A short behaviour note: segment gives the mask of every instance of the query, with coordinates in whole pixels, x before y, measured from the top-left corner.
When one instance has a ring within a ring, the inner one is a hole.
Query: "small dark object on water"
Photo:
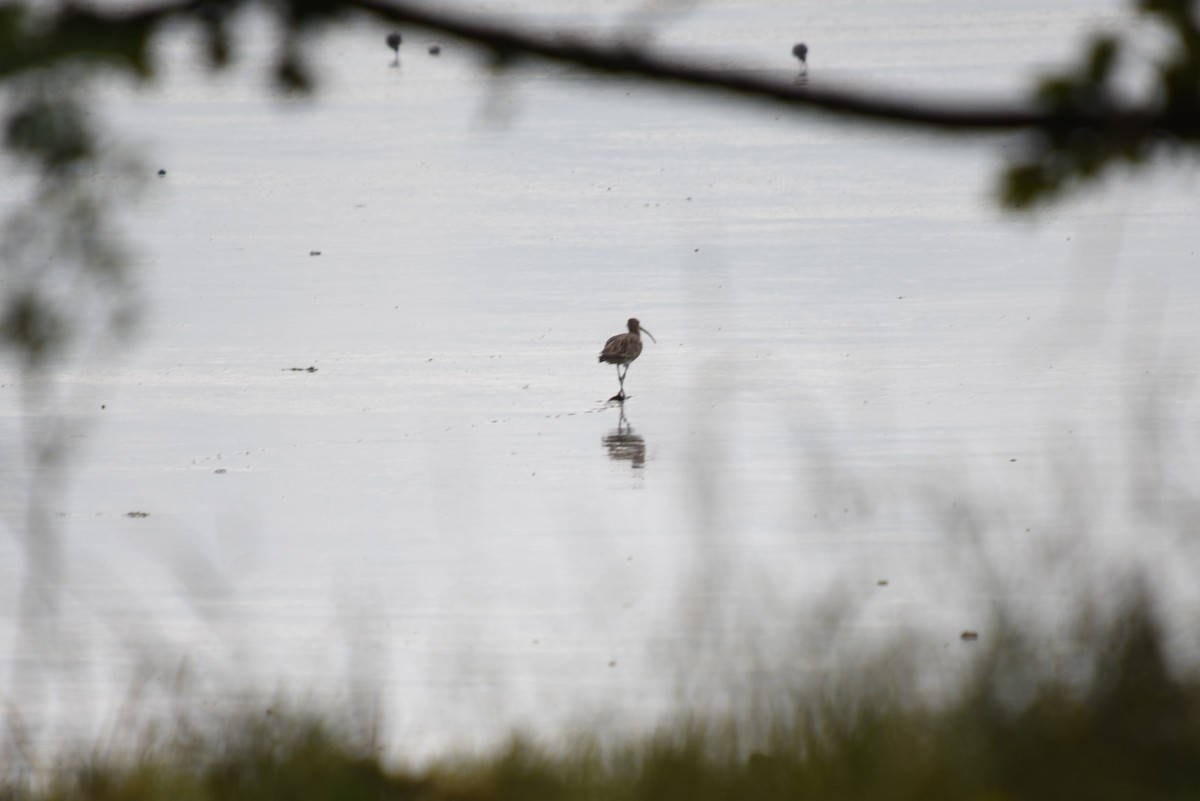
[[[611,399],[621,401],[625,399],[623,383],[630,363],[638,358],[642,350],[642,345],[640,334],[644,331],[655,343],[656,340],[652,334],[641,327],[639,321],[635,318],[631,318],[627,321],[628,333],[619,334],[609,338],[599,356],[599,362],[616,364],[620,387],[618,394]],[[625,370],[620,370],[623,365]]]
[[[428,52],[430,55],[435,56],[439,55],[441,51],[441,47],[437,44],[429,45]]]
[[[224,468],[219,468],[215,470],[214,471],[215,474],[226,474],[228,469]]]
[[[161,177],[161,176],[165,176],[167,174],[165,169],[160,169],[157,174]]]
[[[808,48],[806,44],[802,43],[798,43],[793,47],[792,52],[793,56],[797,58],[802,64],[807,65],[806,58],[807,58]]]
[[[395,51],[395,58],[392,66],[398,66],[398,54],[399,48],[402,42],[402,37],[399,31],[392,31],[386,38],[386,44]]]
[[[877,582],[877,586],[888,586],[889,583],[887,579],[879,579]]]
[[[285,372],[286,371],[315,373],[319,369],[313,366],[307,367],[294,367],[286,368]]]
[[[126,516],[130,518],[144,518],[149,516],[149,512],[139,511],[129,511]]]
[[[321,251],[312,250],[314,251],[310,251],[310,256],[319,256],[321,255]]]
[[[960,634],[960,639],[964,641],[974,641],[978,640],[979,634],[975,631],[969,630],[965,630]]]

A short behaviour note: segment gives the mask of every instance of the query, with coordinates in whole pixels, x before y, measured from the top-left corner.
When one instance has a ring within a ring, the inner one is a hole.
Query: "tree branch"
[[[169,0],[126,12],[63,7],[33,36],[23,36],[18,23],[26,5],[0,7],[0,79],[31,69],[49,67],[86,55],[106,59],[148,76],[153,71],[148,62],[148,42],[153,31],[170,20],[191,20],[205,29],[214,67],[230,61],[227,24],[235,12],[247,6],[265,7],[280,17],[287,29],[276,73],[286,87],[305,87],[310,83],[295,33],[327,25],[354,13],[364,13],[397,25],[416,26],[461,39],[491,53],[499,68],[533,57],[601,74],[679,86],[771,103],[796,113],[827,113],[867,123],[905,125],[954,134],[1029,132],[1027,160],[1009,169],[1005,197],[1011,205],[1023,205],[1078,181],[1088,180],[1117,161],[1139,162],[1164,142],[1200,146],[1200,92],[1196,91],[1200,48],[1185,47],[1159,65],[1164,95],[1149,92],[1139,106],[1115,102],[1110,78],[1121,47],[1114,38],[1095,41],[1080,67],[1043,82],[1026,100],[1015,103],[978,104],[960,99],[931,100],[898,99],[880,92],[796,85],[777,79],[658,55],[626,42],[596,42],[579,36],[539,33],[515,23],[495,22],[482,15],[448,11],[404,0]],[[1177,29],[1184,42],[1190,42],[1190,0],[1147,0],[1140,10]]]
[[[890,122],[925,125],[956,130],[1001,131],[1046,124],[1046,114],[1025,108],[1005,107],[964,108],[964,103],[926,104],[840,89],[822,90],[720,69],[703,64],[662,58],[632,46],[621,44],[597,44],[577,37],[540,35],[509,25],[487,23],[473,17],[383,0],[342,0],[344,4],[397,23],[406,23],[452,35],[496,52],[500,58],[535,57],[602,73],[690,86],[778,102],[791,106]]]
[[[478,16],[449,12],[411,3],[382,0],[291,0],[281,5],[291,20],[301,25],[358,10],[394,23],[413,25],[453,36],[491,51],[501,63],[521,58],[539,58],[599,73],[681,85],[779,103],[797,110],[815,110],[878,122],[901,123],[961,132],[1009,131],[1030,128],[1072,126],[1115,122],[1110,115],[1066,119],[1046,111],[1013,105],[973,106],[960,100],[933,103],[898,99],[870,92],[800,86],[734,71],[719,70],[703,63],[663,58],[625,43],[601,44],[570,36],[538,34],[511,24],[489,22]],[[203,22],[216,13],[226,17],[240,6],[263,5],[277,11],[280,5],[256,0],[171,0],[127,12],[65,7],[34,41],[0,56],[0,76],[81,54],[128,59],[130,42],[140,42],[149,30],[175,19],[195,18]],[[1139,128],[1153,122],[1143,114],[1123,116],[1121,123]]]

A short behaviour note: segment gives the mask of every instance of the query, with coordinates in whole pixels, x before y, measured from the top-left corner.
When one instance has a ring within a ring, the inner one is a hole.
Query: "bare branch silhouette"
[[[865,123],[914,126],[944,134],[1029,133],[1026,150],[1004,175],[1003,199],[1009,206],[1027,206],[1095,177],[1118,162],[1140,163],[1167,145],[1195,148],[1200,142],[1200,37],[1190,0],[1146,0],[1137,9],[1173,30],[1179,46],[1158,65],[1160,87],[1135,103],[1118,102],[1110,84],[1121,49],[1118,40],[1103,37],[1091,43],[1077,68],[1046,79],[1025,97],[1006,103],[981,104],[962,98],[898,99],[883,91],[798,85],[769,77],[656,54],[643,46],[620,40],[598,41],[575,35],[538,32],[518,23],[397,0],[286,0],[277,4],[255,0],[177,0],[130,10],[104,10],[65,6],[39,23],[33,36],[22,32],[22,21],[33,14],[20,4],[0,12],[0,81],[26,71],[84,57],[106,61],[147,77],[153,73],[147,50],[154,31],[170,21],[191,20],[205,29],[212,66],[218,69],[234,60],[228,34],[233,14],[247,7],[262,7],[278,14],[286,27],[275,74],[284,89],[307,89],[314,83],[296,41],[298,33],[329,25],[362,13],[394,25],[415,26],[461,39],[488,53],[499,70],[529,59],[545,60],[605,75],[689,87],[699,92],[718,93],[773,103],[797,113],[829,113]]]

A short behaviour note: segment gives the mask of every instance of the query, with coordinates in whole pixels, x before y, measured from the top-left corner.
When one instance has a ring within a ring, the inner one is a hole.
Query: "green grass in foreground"
[[[1200,684],[1193,675],[1173,675],[1164,660],[1163,637],[1147,604],[1138,600],[1072,652],[1051,657],[1013,637],[1003,637],[979,660],[980,667],[951,702],[908,703],[873,686],[843,688],[836,694],[782,698],[779,709],[752,716],[753,739],[746,724],[688,722],[645,739],[609,742],[597,733],[556,750],[517,741],[491,756],[450,759],[416,773],[387,769],[365,741],[339,734],[337,723],[290,715],[243,716],[202,735],[173,734],[166,742],[147,746],[138,757],[65,759],[46,788],[7,786],[0,798],[102,801],[276,799],[356,799],[635,800],[779,799],[971,801],[1094,799],[1105,801],[1200,800]]]

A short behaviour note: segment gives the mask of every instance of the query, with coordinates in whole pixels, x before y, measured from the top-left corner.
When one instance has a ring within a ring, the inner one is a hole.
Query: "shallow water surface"
[[[108,116],[166,170],[127,218],[144,282],[146,320],[129,351],[60,376],[77,450],[55,511],[66,545],[69,635],[80,661],[62,680],[74,688],[123,686],[132,665],[150,664],[140,679],[171,693],[180,659],[212,679],[377,698],[397,747],[412,752],[598,716],[637,727],[757,671],[821,671],[829,662],[826,608],[808,605],[834,591],[846,600],[846,630],[870,642],[922,632],[948,660],[998,595],[1056,604],[1070,588],[1019,579],[1041,524],[1057,515],[1063,473],[1090,476],[1089,493],[1122,484],[1148,413],[1167,430],[1188,407],[1198,326],[1194,175],[1153,175],[1023,218],[996,211],[988,195],[1005,146],[866,129],[728,100],[533,67],[494,77],[458,45],[432,59],[414,34],[394,69],[380,31],[361,25],[326,38],[317,51],[329,77],[316,99],[287,105],[264,98],[258,72],[199,75],[184,40],[164,48],[169,79],[107,100]],[[812,48],[809,80],[886,84],[909,91],[1010,92],[1092,26],[1116,18],[1085,3],[949,12],[947,3],[786,5]],[[778,34],[780,3],[684,16],[662,32],[662,46],[792,78],[791,37]],[[596,352],[635,315],[658,337],[630,368],[625,405],[607,403],[618,382]],[[30,415],[10,382],[6,423],[12,443]],[[15,610],[20,569],[10,566],[6,609]],[[113,706],[101,694],[89,712],[103,718]]]

